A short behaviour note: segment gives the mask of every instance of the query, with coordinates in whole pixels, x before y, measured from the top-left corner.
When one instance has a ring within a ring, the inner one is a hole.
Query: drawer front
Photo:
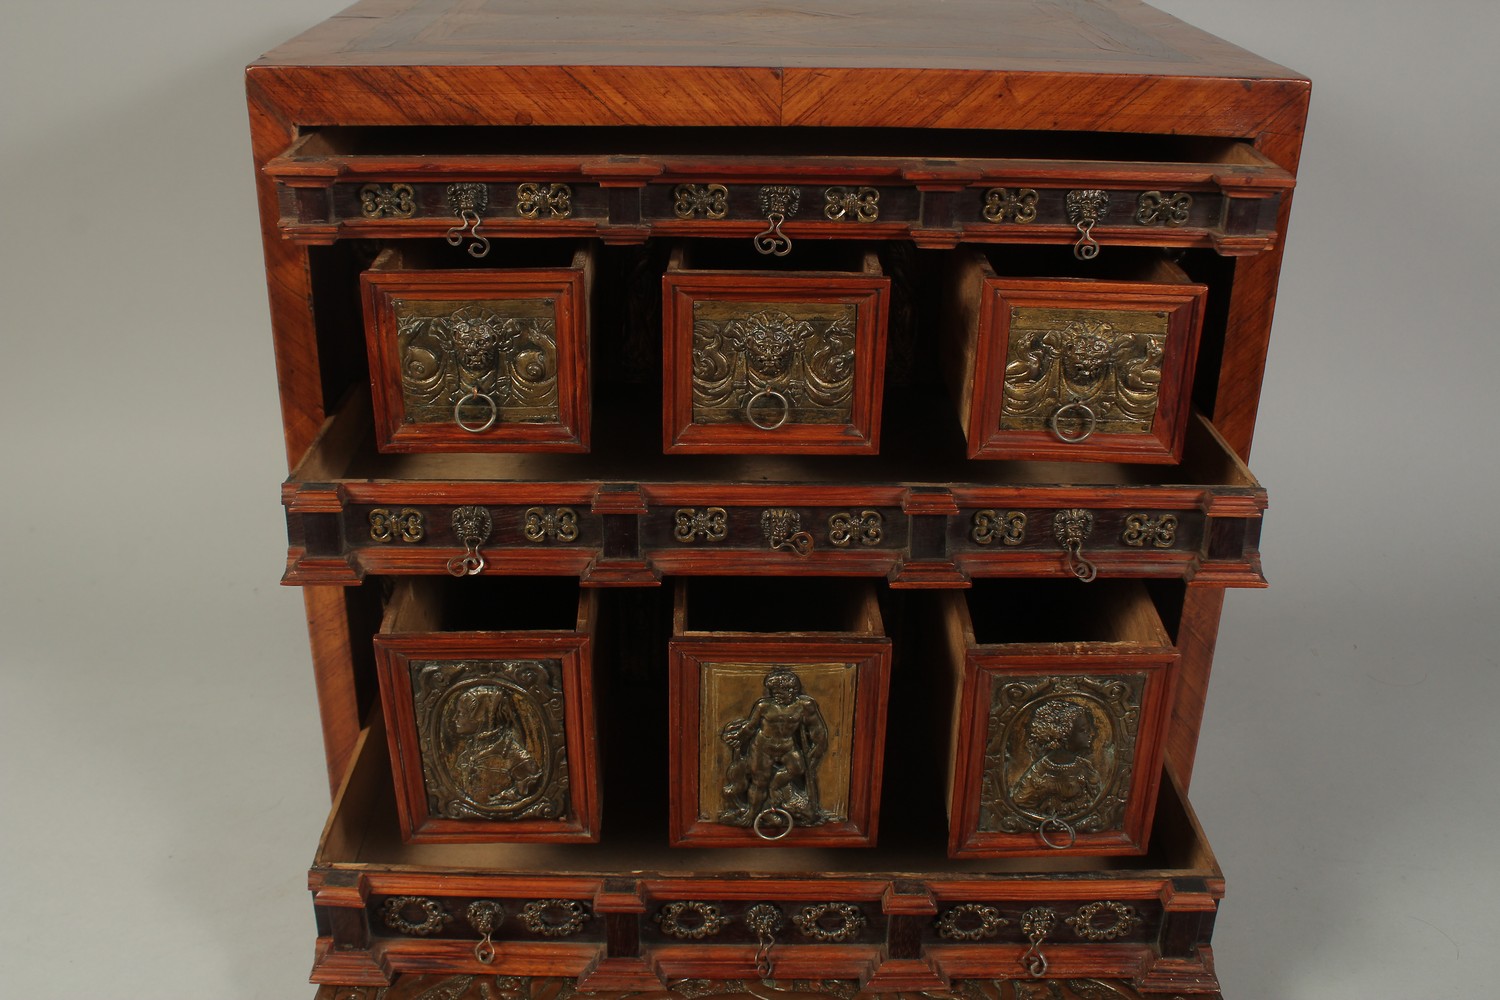
[[[703,273],[669,272],[663,279],[664,364],[664,450],[671,452],[796,452],[873,453],[878,451],[879,409],[883,378],[889,278],[833,274]]]
[[[674,771],[671,842],[675,846],[867,846],[875,843],[890,643],[885,639],[716,635],[712,638],[675,638],[670,646],[673,713],[672,756]]]
[[[589,434],[589,337],[588,292],[592,271],[591,254],[579,252],[574,268],[440,271],[373,269],[362,277],[378,445],[384,451],[587,451]]]
[[[1137,583],[1114,580],[1085,596],[1066,584],[986,586],[967,593],[942,595],[942,632],[951,683],[954,740],[951,765],[949,854],[954,857],[1044,856],[1055,854],[1144,854],[1160,778],[1172,686],[1178,659],[1146,589]]]
[[[1068,280],[1051,281],[986,278],[977,292],[982,301],[966,311],[973,316],[972,364],[966,367],[974,384],[960,389],[972,401],[964,417],[970,458],[1154,462],[1180,462],[1187,428],[1191,383],[1203,318],[1204,286]],[[963,294],[976,294],[972,284]]]
[[[536,942],[598,943],[603,939],[604,922],[587,899],[434,895],[420,893],[396,895],[371,895],[368,902],[368,918],[375,936],[433,941],[460,941],[472,944],[483,954],[482,942],[488,941],[494,949],[504,948],[511,942]]]
[[[599,804],[593,718],[591,625],[572,632],[392,632],[385,628],[374,639],[403,839],[415,842],[540,841],[591,842],[597,839]],[[580,620],[592,623],[595,595],[588,593]]]

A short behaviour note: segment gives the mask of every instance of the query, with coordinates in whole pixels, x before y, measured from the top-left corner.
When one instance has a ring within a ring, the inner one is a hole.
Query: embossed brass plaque
[[[1115,310],[1013,306],[1011,312],[1000,426],[1002,430],[1049,430],[1061,410],[1072,423],[1082,414],[1089,417],[1087,432],[1149,433],[1157,411],[1170,314],[1165,311]]]
[[[411,661],[410,672],[428,810],[433,817],[507,821],[564,818],[567,814],[569,777],[561,664],[560,660],[519,660]]]
[[[783,809],[792,815],[798,828],[848,819],[858,669],[855,663],[784,664],[715,662],[702,664],[699,744],[699,818],[704,821],[748,828],[765,809]]]
[[[1133,778],[1137,736],[1147,674],[1115,674],[1102,676],[994,677],[991,683],[978,828],[982,832],[1018,833],[1035,831],[1043,820],[1063,820],[1081,834],[1122,829]]]
[[[766,427],[787,424],[835,424],[852,422],[857,308],[854,304],[700,301],[693,302],[692,417],[694,423],[754,423]]]
[[[453,423],[459,400],[474,411],[464,419],[482,422],[491,415],[491,399],[498,423],[559,423],[556,301],[550,298],[467,300],[415,300],[396,298],[393,303],[406,423]]]

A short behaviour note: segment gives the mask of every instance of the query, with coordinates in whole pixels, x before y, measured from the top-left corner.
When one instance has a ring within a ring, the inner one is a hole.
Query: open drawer
[[[1064,244],[1090,257],[1107,245],[1207,246],[1229,255],[1255,253],[1275,245],[1281,198],[1294,187],[1293,177],[1244,142],[1168,136],[990,136],[942,131],[910,134],[872,147],[842,132],[801,129],[518,129],[499,127],[343,128],[308,131],[263,168],[277,183],[283,235],[304,243],[326,243],[340,238],[452,236],[463,241],[503,235],[597,235],[609,242],[641,242],[651,236],[686,235],[772,240],[909,238],[925,246],[955,246],[961,241]],[[711,150],[755,147],[755,155],[725,156]]]
[[[982,581],[969,590],[941,594],[941,616],[931,629],[941,640],[952,703],[952,748],[949,766],[949,853],[956,857],[992,857],[1056,853],[1107,854],[1146,852],[1178,658],[1145,585],[1135,581],[1108,581],[1089,589],[1057,581]]]

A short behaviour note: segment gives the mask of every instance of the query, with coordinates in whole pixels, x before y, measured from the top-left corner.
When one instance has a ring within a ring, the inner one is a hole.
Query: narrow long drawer
[[[1207,246],[1227,255],[1255,253],[1276,245],[1279,205],[1295,180],[1245,143],[1171,143],[1154,152],[1111,148],[1100,138],[1098,150],[1018,149],[1015,156],[904,156],[648,154],[501,152],[500,140],[476,133],[461,153],[415,148],[373,132],[346,129],[306,134],[263,168],[278,182],[282,234],[303,243],[324,243],[343,238],[453,235],[461,239],[510,235],[596,235],[609,242],[629,243],[663,235],[755,238],[778,234],[790,238],[911,239],[925,246],[954,246],[963,241],[1065,244],[1090,252],[1109,245]]]
[[[353,398],[282,488],[289,529],[288,583],[356,583],[368,573],[573,575],[595,584],[654,585],[665,575],[788,575],[888,577],[897,586],[958,586],[989,576],[1189,578],[1232,586],[1263,586],[1258,545],[1266,492],[1202,418],[1191,423],[1181,463],[1163,485],[1158,467],[1093,463],[968,463],[960,441],[939,449],[916,419],[897,420],[878,458],[837,463],[814,456],[661,456],[650,414],[599,423],[612,440],[592,455],[381,455],[369,444],[367,399]]]

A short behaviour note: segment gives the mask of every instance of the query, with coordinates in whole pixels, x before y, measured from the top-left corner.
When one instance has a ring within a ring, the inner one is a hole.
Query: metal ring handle
[[[754,426],[765,431],[774,431],[787,423],[790,415],[790,402],[784,395],[774,389],[766,388],[756,393],[745,403],[744,411],[746,420]],[[779,419],[772,423],[763,423],[756,419],[754,406],[761,398],[774,399],[782,405]]]
[[[756,250],[763,255],[786,256],[791,252],[792,246],[791,238],[780,230],[781,224],[786,221],[786,214],[774,212],[768,214],[767,219],[770,228],[752,238]]]
[[[478,550],[476,545],[467,549],[465,553],[449,560],[446,565],[446,569],[451,575],[458,577],[478,575],[485,568],[485,560]]]
[[[752,825],[753,832],[762,839],[769,842],[777,841],[788,835],[793,829],[795,825],[795,820],[791,813],[781,807],[768,807],[757,814]],[[781,833],[773,836],[763,831],[762,823],[768,815],[779,815],[785,817],[786,824]]]
[[[1077,226],[1080,237],[1073,250],[1074,256],[1081,261],[1093,260],[1100,254],[1101,245],[1092,237],[1092,230],[1095,224],[1091,221],[1082,221]]]
[[[1083,583],[1091,583],[1098,577],[1098,567],[1082,555],[1082,544],[1074,541],[1067,544],[1065,556],[1067,568],[1077,580]]]
[[[1046,974],[1049,964],[1045,955],[1034,945],[1023,957],[1023,964],[1028,974],[1034,978],[1041,978]]]
[[[1097,416],[1094,410],[1082,401],[1074,400],[1058,408],[1052,415],[1049,421],[1050,428],[1057,439],[1065,444],[1075,444],[1084,442],[1095,432],[1097,425]],[[1061,430],[1059,425],[1064,414],[1074,410],[1080,411],[1086,419],[1086,424],[1081,434],[1070,436]]]
[[[495,949],[488,935],[475,944],[474,951],[475,958],[481,963],[487,965],[494,963],[496,955]]]
[[[476,385],[470,389],[469,393],[457,400],[454,405],[453,414],[455,423],[462,429],[473,434],[483,433],[495,424],[499,415],[497,402],[494,397],[486,393],[480,393]],[[461,415],[461,409],[470,399],[483,400],[490,406],[490,416],[482,425],[472,425],[465,422]]]
[[[1072,825],[1057,817],[1047,817],[1041,821],[1036,831],[1038,836],[1047,847],[1056,850],[1066,850],[1072,848],[1077,840],[1077,833]],[[1066,842],[1055,842],[1048,834],[1049,829],[1062,830],[1067,838]]]

